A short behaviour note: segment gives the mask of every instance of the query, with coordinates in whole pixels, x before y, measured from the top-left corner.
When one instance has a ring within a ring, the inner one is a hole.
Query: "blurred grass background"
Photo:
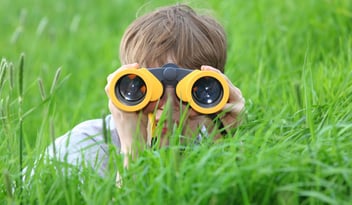
[[[345,204],[351,201],[352,175],[351,171],[352,95],[352,3],[348,0],[303,0],[291,1],[265,0],[201,1],[187,1],[192,7],[209,12],[223,24],[228,34],[228,58],[226,71],[235,85],[241,89],[246,100],[247,120],[238,130],[235,138],[225,142],[230,148],[224,148],[219,145],[208,149],[202,146],[199,151],[189,152],[190,156],[180,166],[179,173],[190,174],[181,181],[167,181],[155,189],[144,193],[136,191],[141,187],[149,188],[144,178],[134,178],[129,181],[135,183],[122,190],[114,191],[110,188],[103,201],[111,203],[110,191],[120,195],[116,198],[131,204],[143,203],[148,194],[154,197],[150,204],[160,204],[164,196],[168,196],[167,202],[203,204],[220,204],[237,202],[243,204]],[[157,7],[178,2],[165,0],[137,1],[116,0],[112,1],[51,1],[35,0],[31,1],[1,0],[0,5],[0,56],[8,62],[13,62],[17,77],[20,54],[25,54],[24,73],[24,93],[23,112],[33,109],[24,120],[25,157],[29,163],[40,154],[53,138],[62,134],[81,121],[100,117],[108,112],[104,88],[107,75],[120,66],[118,55],[119,40],[125,28],[136,17]],[[3,110],[0,135],[2,140],[0,149],[3,173],[16,173],[18,156],[18,122],[17,87],[11,91],[9,78],[0,93]],[[141,159],[150,162],[150,167],[158,167],[166,179],[173,175],[174,161],[164,162],[171,156],[162,152],[158,158],[147,153]],[[48,96],[57,68],[61,68],[61,76],[54,92],[48,101],[43,102],[37,79],[43,80],[45,92]],[[70,197],[75,191],[57,195],[57,202],[76,204],[79,197]],[[138,162],[130,169],[147,173],[146,163]],[[36,189],[43,191],[68,185],[59,184]],[[40,199],[35,203],[46,203],[49,198],[35,192]],[[205,171],[201,174],[209,181],[196,175],[203,167]],[[96,190],[92,188],[88,199],[92,200]],[[152,171],[146,177],[159,176]],[[205,159],[214,166],[203,164]],[[103,187],[104,183],[91,180]],[[4,193],[0,196],[9,198],[9,194]],[[197,190],[193,182],[197,178]],[[75,180],[71,185],[75,188]],[[176,194],[171,198],[170,193]]]
[[[81,121],[90,118],[96,118],[106,111],[106,97],[103,90],[107,75],[119,66],[118,53],[119,41],[124,30],[135,17],[158,6],[170,4],[170,1],[108,1],[104,2],[86,1],[54,2],[38,1],[19,3],[3,0],[1,8],[1,39],[0,52],[2,57],[17,63],[21,52],[25,54],[25,84],[26,94],[25,105],[28,109],[40,101],[40,94],[36,81],[40,75],[45,85],[50,84],[57,68],[62,67],[62,76],[69,76],[56,95],[54,119],[59,119],[56,124],[59,134]],[[348,1],[311,1],[287,1],[280,2],[270,1],[224,1],[220,2],[212,1],[202,2],[200,8],[212,10],[214,15],[224,26],[228,33],[229,49],[227,73],[249,101],[258,99],[262,103],[269,102],[273,104],[281,104],[281,98],[289,98],[293,100],[291,95],[295,95],[295,86],[301,86],[303,68],[309,66],[313,72],[320,72],[319,76],[340,74],[339,62],[348,62],[351,57],[351,41],[348,37],[351,27],[351,15]],[[324,63],[330,59],[337,61],[329,63],[336,68],[320,68],[319,63]],[[31,135],[37,134],[33,126],[24,126]],[[189,3],[197,8],[200,2],[193,1]],[[41,119],[35,119],[37,115],[33,114],[33,121],[39,123]],[[271,107],[263,106],[268,113]],[[282,85],[289,89],[283,89]]]

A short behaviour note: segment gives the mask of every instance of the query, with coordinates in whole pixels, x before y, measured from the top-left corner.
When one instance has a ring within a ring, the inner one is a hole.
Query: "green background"
[[[13,78],[8,68],[0,92],[1,101],[0,160],[2,178],[0,202],[10,204],[23,202],[37,204],[87,204],[91,203],[162,204],[166,203],[185,204],[346,204],[352,200],[350,195],[352,186],[352,136],[352,99],[352,3],[348,0],[266,0],[188,1],[190,5],[217,18],[224,27],[228,35],[228,58],[225,72],[236,86],[240,88],[246,100],[246,120],[238,129],[234,137],[215,144],[207,143],[186,152],[188,157],[178,155],[176,151],[145,151],[126,174],[123,190],[113,186],[113,173],[109,179],[101,179],[90,172],[82,175],[88,185],[82,184],[81,176],[59,177],[53,167],[40,163],[40,168],[33,178],[31,188],[18,186],[19,157],[23,156],[24,166],[32,167],[34,159],[38,158],[52,139],[63,134],[79,122],[94,118],[99,118],[108,113],[107,100],[104,90],[107,75],[120,66],[118,55],[119,41],[124,30],[135,18],[159,6],[172,4],[177,1],[98,1],[88,0],[84,1],[2,0],[0,4],[0,54],[3,64],[13,62]],[[24,53],[23,104],[19,104],[19,60]],[[19,151],[20,131],[20,119],[24,113],[23,130],[24,149]],[[54,89],[50,92],[58,67],[62,70]],[[45,95],[40,90],[37,82],[42,82]]]

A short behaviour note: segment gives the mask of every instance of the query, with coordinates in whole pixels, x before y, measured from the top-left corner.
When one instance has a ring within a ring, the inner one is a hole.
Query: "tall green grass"
[[[189,146],[181,153],[177,144],[167,149],[144,150],[127,170],[122,170],[122,156],[111,156],[111,162],[116,162],[123,177],[123,185],[120,189],[115,186],[115,168],[103,179],[90,169],[77,170],[59,162],[43,163],[42,154],[46,146],[56,137],[61,135],[81,121],[100,117],[108,112],[104,88],[107,75],[119,67],[118,52],[119,41],[125,28],[135,17],[158,6],[170,4],[170,1],[112,1],[108,2],[84,1],[32,1],[2,0],[0,4],[0,54],[2,59],[0,66],[0,167],[1,171],[0,204],[259,204],[349,204],[352,200],[352,113],[352,3],[348,0],[308,0],[286,1],[271,0],[255,1],[189,1],[190,5],[211,10],[213,15],[223,24],[228,34],[228,57],[226,73],[241,90],[246,99],[246,120],[237,130],[233,137],[214,143],[206,141],[197,146]],[[35,172],[28,175],[34,166]],[[69,174],[57,170],[66,170]]]

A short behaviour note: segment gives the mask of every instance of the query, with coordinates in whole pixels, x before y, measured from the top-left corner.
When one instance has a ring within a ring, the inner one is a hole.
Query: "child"
[[[113,76],[126,69],[157,68],[169,63],[175,64],[179,67],[193,70],[197,69],[209,71],[220,74],[226,81],[229,87],[229,99],[217,118],[221,121],[224,130],[230,131],[240,123],[239,114],[244,108],[244,99],[239,89],[233,85],[229,79],[223,74],[226,60],[226,36],[223,27],[209,16],[197,14],[193,9],[186,5],[179,5],[164,7],[138,18],[128,27],[123,36],[120,47],[120,60],[123,65],[108,77],[105,91],[109,93]],[[111,142],[121,154],[134,154],[134,145],[141,145],[150,144],[152,136],[151,124],[155,123],[158,127],[162,127],[162,133],[159,139],[161,145],[168,144],[168,139],[164,134],[173,131],[171,126],[183,126],[182,136],[192,137],[200,135],[195,132],[211,133],[214,126],[214,120],[207,115],[197,112],[190,107],[187,111],[187,115],[184,122],[180,125],[181,111],[186,109],[187,104],[181,103],[175,93],[175,87],[169,86],[164,88],[164,93],[160,99],[149,103],[145,108],[135,112],[127,112],[120,109],[109,98],[109,109],[111,113],[104,120],[98,119],[86,121],[74,127],[71,131],[60,137],[47,150],[48,156],[73,164],[85,163],[97,170],[103,176],[108,162],[108,147],[104,139],[104,131],[107,130]],[[172,112],[171,122],[166,123],[161,121],[162,112]],[[128,157],[125,157],[124,165],[128,166]],[[147,117],[149,113],[153,113],[153,119]]]

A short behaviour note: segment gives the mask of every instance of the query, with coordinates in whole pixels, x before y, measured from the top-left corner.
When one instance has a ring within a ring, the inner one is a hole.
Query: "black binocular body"
[[[189,103],[190,107],[196,111],[203,114],[212,114],[221,110],[227,102],[229,97],[229,88],[227,83],[221,74],[212,71],[190,70],[192,69],[181,68],[174,64],[169,63],[159,68],[150,68],[128,69],[118,72],[112,77],[108,95],[116,107],[124,111],[131,112],[137,111],[142,109],[150,102],[156,101],[163,96],[165,87],[170,86],[175,87],[176,96],[183,102]]]

